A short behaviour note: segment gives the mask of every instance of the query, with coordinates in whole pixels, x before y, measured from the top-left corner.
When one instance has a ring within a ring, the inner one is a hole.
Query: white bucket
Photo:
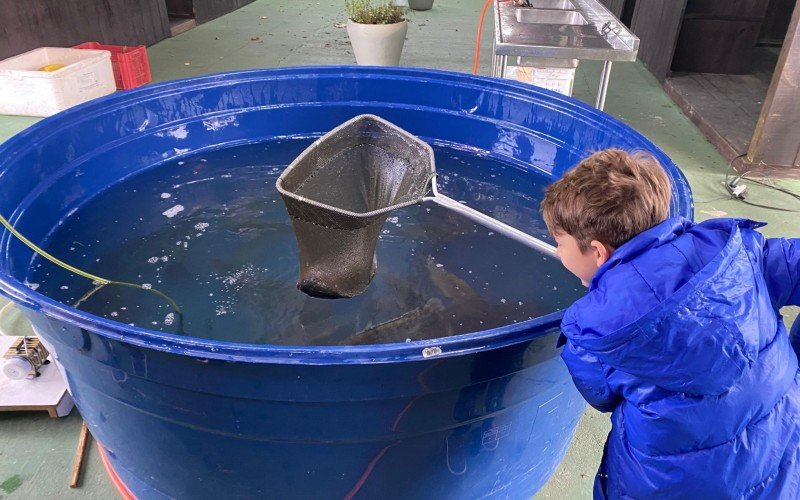
[[[20,309],[13,303],[9,302],[0,309],[0,335],[7,336],[34,336],[35,334],[29,322]]]

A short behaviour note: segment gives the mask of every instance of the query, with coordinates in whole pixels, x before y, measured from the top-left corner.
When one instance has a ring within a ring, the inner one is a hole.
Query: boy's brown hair
[[[658,161],[650,154],[640,151],[629,153],[619,149],[607,149],[593,154],[582,161],[562,178],[548,187],[541,208],[544,220],[551,234],[566,233],[576,239],[581,250],[585,251],[594,239],[612,247],[617,248],[638,234],[664,221],[668,215],[671,193],[669,179]]]

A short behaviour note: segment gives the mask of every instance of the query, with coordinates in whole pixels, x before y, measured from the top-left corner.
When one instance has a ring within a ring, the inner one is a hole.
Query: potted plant
[[[409,7],[413,10],[420,11],[424,11],[429,10],[433,7],[434,0],[408,0]]]
[[[406,12],[405,8],[398,6],[391,0],[378,0],[379,3],[373,4],[373,0],[345,0],[346,9],[348,17],[347,32],[352,44],[357,63],[361,65],[390,66],[399,64],[402,51],[408,27],[405,17]]]

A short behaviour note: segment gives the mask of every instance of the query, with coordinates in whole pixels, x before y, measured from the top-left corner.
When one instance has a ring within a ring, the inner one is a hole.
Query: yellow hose
[[[7,230],[24,244],[36,253],[60,267],[78,275],[104,285],[112,283],[112,281],[86,272],[76,268],[64,262],[48,253],[36,245],[19,232],[0,214],[0,222]]]
[[[97,286],[78,300],[72,307],[76,307],[89,298],[106,285],[114,285],[141,289],[156,294],[167,302],[174,310],[178,316],[179,324],[179,329],[182,330],[182,313],[180,308],[174,300],[162,292],[154,288],[147,288],[138,284],[120,281],[111,280],[89,273],[70,265],[48,253],[32,242],[19,232],[0,214],[0,223],[4,227],[14,236],[34,252],[56,265],[75,274],[93,281]]]

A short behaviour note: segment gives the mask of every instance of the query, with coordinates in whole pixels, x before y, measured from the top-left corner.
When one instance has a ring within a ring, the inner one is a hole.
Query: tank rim
[[[70,307],[35,291],[11,276],[4,270],[0,270],[0,294],[20,304],[54,319],[120,342],[173,354],[205,359],[257,363],[321,365],[384,363],[414,361],[470,354],[526,342],[557,331],[563,315],[562,310],[527,321],[486,330],[437,339],[388,344],[375,344],[360,346],[282,346],[223,342],[177,335],[123,324]],[[334,66],[307,66],[294,68],[277,68],[237,71],[163,82],[109,95],[68,109],[38,122],[17,134],[0,145],[0,166],[21,150],[43,140],[52,132],[93,115],[99,115],[141,99],[198,89],[232,85],[267,79],[308,77],[344,77],[348,76],[397,78],[421,82],[433,80],[453,83],[522,99],[551,108],[578,111],[582,119],[601,121],[605,127],[625,133],[644,146],[661,162],[671,179],[679,207],[679,215],[693,219],[693,200],[686,178],[676,165],[651,141],[619,120],[577,100],[522,83],[440,70],[397,67]],[[0,242],[6,250],[11,236],[5,231]]]

